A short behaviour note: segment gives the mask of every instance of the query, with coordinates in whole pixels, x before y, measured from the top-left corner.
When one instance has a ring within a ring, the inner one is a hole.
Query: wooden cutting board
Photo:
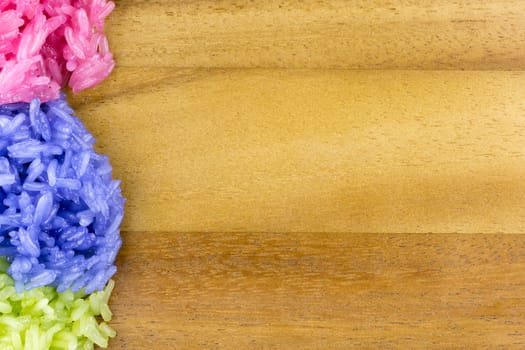
[[[525,348],[525,156],[525,2],[521,1],[279,1],[208,1],[130,0],[118,3],[106,27],[119,66],[106,82],[94,90],[70,97],[76,111],[97,138],[99,151],[109,155],[128,201],[123,231],[124,245],[118,259],[117,287],[111,302],[118,334],[109,349],[302,349],[395,348],[406,349]]]

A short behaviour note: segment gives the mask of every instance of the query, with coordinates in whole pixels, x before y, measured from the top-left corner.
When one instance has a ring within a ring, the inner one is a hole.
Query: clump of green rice
[[[112,314],[108,306],[109,297],[114,286],[114,281],[110,280],[104,290],[86,296],[82,291],[74,293],[69,290],[58,294],[53,287],[42,287],[20,293],[16,292],[13,279],[5,273],[9,264],[4,260],[0,260],[0,350],[83,350],[94,349],[95,344],[106,349],[109,338],[113,338],[117,333],[106,323],[111,320]]]

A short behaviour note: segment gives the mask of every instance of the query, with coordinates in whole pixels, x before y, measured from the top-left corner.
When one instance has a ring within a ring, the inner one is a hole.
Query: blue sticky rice
[[[65,95],[58,99],[42,104],[37,100],[27,103],[0,105],[0,256],[5,256],[11,264],[7,272],[14,278],[17,291],[49,285],[61,292],[69,288],[75,291],[82,289],[87,293],[103,289],[106,283],[116,271],[114,261],[121,246],[120,227],[124,213],[124,199],[121,194],[120,182],[112,179],[112,168],[107,157],[96,153],[93,147],[95,139],[86,129],[65,101]]]

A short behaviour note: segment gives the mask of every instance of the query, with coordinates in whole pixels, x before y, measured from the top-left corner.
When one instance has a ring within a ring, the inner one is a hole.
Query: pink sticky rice
[[[108,76],[114,67],[113,56],[109,50],[107,39],[103,33],[104,19],[108,16],[115,6],[113,2],[104,0],[0,0],[0,104],[16,102],[28,102],[37,97],[43,102],[59,98],[59,90],[68,84],[75,93],[98,84]]]

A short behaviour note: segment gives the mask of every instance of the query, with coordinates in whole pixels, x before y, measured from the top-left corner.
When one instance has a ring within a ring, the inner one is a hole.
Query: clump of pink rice
[[[0,0],[0,104],[19,102],[29,102],[35,98],[44,102],[58,98],[61,87],[69,85],[75,93],[98,84],[107,77],[114,67],[113,57],[108,47],[108,42],[103,32],[104,20],[114,8],[114,2],[103,0]]]

